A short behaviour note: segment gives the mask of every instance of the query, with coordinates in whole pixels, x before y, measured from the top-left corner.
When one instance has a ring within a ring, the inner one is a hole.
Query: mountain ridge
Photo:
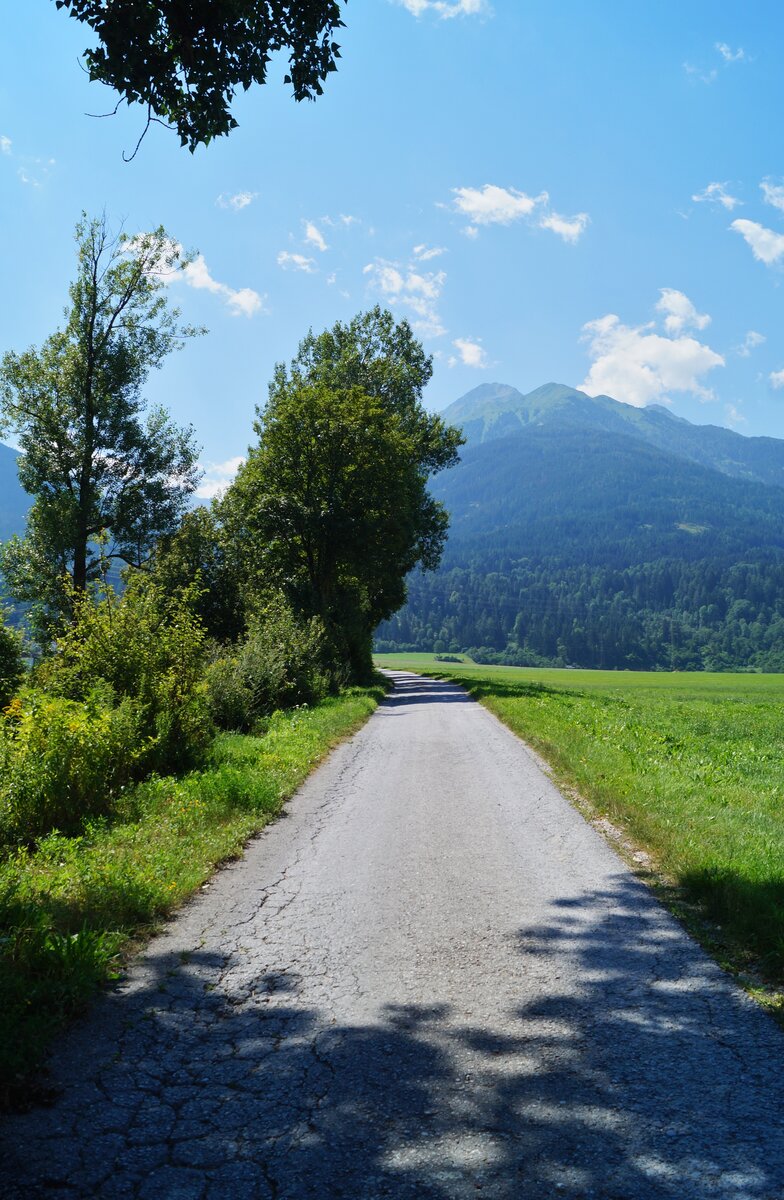
[[[715,469],[723,474],[784,488],[784,440],[768,437],[746,436],[720,426],[694,424],[658,404],[638,408],[604,395],[593,397],[577,389],[558,383],[543,384],[527,395],[506,384],[490,383],[480,385],[447,406],[440,414],[446,422],[462,426],[469,445],[522,434],[531,428],[546,426],[554,429],[581,428],[608,433],[625,433],[682,459]]]

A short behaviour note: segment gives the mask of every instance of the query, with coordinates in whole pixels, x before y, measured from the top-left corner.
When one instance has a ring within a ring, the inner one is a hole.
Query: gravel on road
[[[244,859],[222,871],[140,956],[117,992],[102,998],[60,1046],[52,1073],[61,1093],[54,1106],[4,1118],[0,1135],[0,1194],[9,1199],[92,1197],[140,1200],[332,1200],[491,1198],[495,1200],[784,1200],[784,1035],[685,933],[547,778],[525,746],[457,686],[396,672],[395,689],[362,730],[330,757],[291,801],[284,816],[250,844]]]

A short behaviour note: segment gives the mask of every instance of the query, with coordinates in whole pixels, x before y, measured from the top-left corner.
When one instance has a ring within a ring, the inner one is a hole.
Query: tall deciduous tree
[[[94,540],[104,535],[103,557],[140,567],[157,539],[174,530],[198,479],[193,431],[175,426],[163,408],[146,409],[141,390],[151,370],[160,366],[167,355],[198,331],[180,324],[178,310],[170,306],[165,294],[165,276],[180,266],[180,250],[162,229],[133,238],[111,234],[104,219],[84,219],[77,225],[78,267],[63,325],[38,348],[5,355],[0,366],[0,430],[13,433],[20,448],[19,475],[24,488],[34,496],[25,539],[13,539],[3,547],[0,563],[11,593],[18,599],[38,603],[52,616],[68,608],[66,575],[78,595],[99,571],[100,554]]]
[[[429,473],[455,463],[462,435],[422,408],[420,397],[432,366],[405,322],[396,326],[390,314],[377,309],[317,337],[307,336],[290,368],[277,367],[268,402],[255,424],[259,439],[222,504],[227,531],[248,547],[248,572],[261,585],[277,584],[301,613],[322,618],[338,653],[347,660],[354,679],[364,678],[370,672],[372,633],[378,622],[392,614],[406,600],[405,576],[418,564],[429,570],[439,563],[448,524],[447,513],[426,490]]]
[[[290,72],[285,78],[297,100],[321,96],[326,75],[335,70],[340,47],[333,41],[334,32],[342,26],[340,0],[157,0],[54,0],[58,9],[66,8],[71,16],[90,27],[98,35],[99,45],[84,52],[90,78],[107,84],[119,92],[122,101],[143,103],[147,110],[147,127],[152,119],[173,127],[191,151],[237,126],[229,108],[237,89],[265,83],[272,54],[288,51]]]

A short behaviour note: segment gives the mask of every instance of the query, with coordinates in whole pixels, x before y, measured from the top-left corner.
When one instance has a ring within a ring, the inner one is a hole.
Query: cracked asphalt
[[[65,1040],[53,1072],[62,1094],[52,1107],[5,1118],[0,1137],[0,1195],[17,1198],[126,1197],[141,1200],[433,1198],[656,1200],[783,1200],[784,1187],[784,1034],[703,954],[551,783],[521,742],[455,686],[398,672],[395,690],[361,731],[333,754],[292,800],[285,816],[251,843],[243,860],[226,868],[148,947],[117,992],[103,998]]]

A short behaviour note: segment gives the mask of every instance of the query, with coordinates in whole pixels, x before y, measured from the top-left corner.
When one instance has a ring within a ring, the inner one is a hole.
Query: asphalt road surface
[[[455,686],[398,673],[395,691],[357,736],[332,754],[270,828],[154,941],[118,993],[105,998],[70,1036],[56,1072],[63,1093],[53,1107],[5,1119],[0,1147],[0,1196],[15,1197],[252,1198],[267,1200],[410,1198],[522,1200],[560,1197],[608,1200],[782,1200],[784,1196],[784,1035],[700,951],[553,786],[521,743]]]

